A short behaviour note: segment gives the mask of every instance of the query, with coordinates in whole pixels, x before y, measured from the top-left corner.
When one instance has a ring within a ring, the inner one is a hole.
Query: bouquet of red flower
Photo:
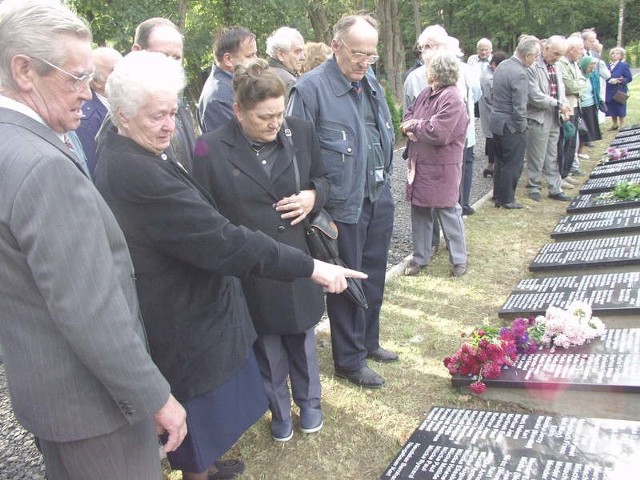
[[[500,374],[502,369],[513,365],[518,353],[530,353],[538,349],[540,338],[544,332],[532,317],[527,319],[521,318],[515,319],[511,326],[502,328],[486,327],[478,329],[471,333],[461,347],[455,354],[444,359],[444,365],[449,371],[451,375],[459,374],[465,376],[472,376],[478,378],[469,386],[475,394],[481,394],[487,389],[482,378],[497,378]]]

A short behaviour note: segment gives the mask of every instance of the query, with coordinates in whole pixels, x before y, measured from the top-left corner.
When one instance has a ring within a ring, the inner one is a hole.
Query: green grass
[[[462,395],[450,385],[450,378],[442,363],[443,357],[454,352],[460,345],[460,334],[484,323],[500,325],[497,312],[519,280],[530,275],[528,265],[543,244],[551,242],[550,233],[559,219],[565,215],[566,203],[547,200],[537,203],[525,197],[522,182],[516,195],[526,208],[516,211],[496,209],[489,203],[465,221],[470,271],[462,278],[449,277],[446,251],[439,253],[430,266],[418,277],[400,277],[391,281],[387,288],[381,323],[382,344],[402,355],[399,363],[373,366],[388,380],[381,390],[371,391],[357,388],[333,377],[330,340],[326,333],[319,334],[318,343],[323,390],[323,408],[326,418],[324,430],[314,435],[304,435],[297,431],[290,442],[283,444],[271,441],[269,431],[269,413],[246,433],[227,456],[243,458],[248,467],[241,480],[349,480],[378,479],[432,406],[438,405],[505,410],[509,412],[524,411],[516,405],[488,402],[477,396]],[[640,78],[630,85],[627,125],[640,124]],[[614,132],[605,131],[611,125],[608,120],[603,127],[605,137],[591,153],[591,160],[580,162],[588,172],[614,137]],[[174,480],[181,478],[180,472],[172,472],[169,477]],[[577,188],[566,193],[577,195]]]

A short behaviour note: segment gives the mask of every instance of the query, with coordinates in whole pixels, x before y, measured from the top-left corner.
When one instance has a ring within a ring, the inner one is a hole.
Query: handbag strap
[[[285,119],[283,123],[284,130],[283,131],[285,136],[293,148],[292,153],[293,156],[292,159],[294,169],[294,173],[296,186],[296,193],[299,193],[301,188],[299,168],[294,144],[292,138],[292,131],[288,127]]]

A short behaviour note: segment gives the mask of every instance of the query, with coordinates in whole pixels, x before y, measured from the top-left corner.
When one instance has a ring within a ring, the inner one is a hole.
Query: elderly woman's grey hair
[[[291,50],[292,41],[297,40],[300,44],[304,44],[304,39],[298,30],[290,27],[281,27],[271,34],[266,41],[266,51],[267,55],[273,58],[277,58],[277,51],[280,50],[287,52]]]
[[[612,48],[611,47],[609,54],[610,55],[615,52],[619,53],[621,55],[621,59],[622,61],[625,57],[625,53],[626,53],[624,48],[617,46]]]
[[[433,88],[448,87],[446,86],[456,85],[459,77],[459,60],[453,52],[448,50],[441,50],[434,54],[428,66],[427,75],[429,82]]]
[[[14,56],[22,54],[32,58],[35,71],[40,75],[46,75],[54,69],[45,63],[36,59],[42,59],[59,66],[67,62],[67,52],[64,46],[65,39],[70,37],[91,40],[91,33],[87,23],[73,13],[59,2],[50,0],[5,0],[0,3],[0,87],[1,91],[13,90],[16,86],[12,78],[11,63]]]
[[[139,110],[148,100],[151,95],[158,93],[172,93],[178,98],[186,83],[184,72],[179,62],[161,53],[143,50],[129,53],[117,64],[107,81],[105,89],[112,121],[116,127],[121,127],[120,120],[117,114],[118,110],[128,118],[132,118],[136,116]]]

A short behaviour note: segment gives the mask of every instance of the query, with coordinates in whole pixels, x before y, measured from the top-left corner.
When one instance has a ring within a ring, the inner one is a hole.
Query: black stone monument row
[[[637,479],[639,474],[640,442],[640,422],[608,419],[553,416],[441,407],[433,407],[419,427],[414,432],[398,455],[381,477],[382,480],[577,480]]]
[[[590,175],[590,179],[622,175],[631,174],[640,172],[640,160],[639,159],[615,163],[605,163],[594,168]]]
[[[627,173],[625,174],[588,179],[582,186],[579,191],[581,194],[590,193],[603,193],[612,190],[620,183],[624,181],[631,183],[640,183],[640,173]]]
[[[617,210],[605,211],[599,211],[573,214],[563,217],[558,223],[551,234],[551,238],[565,238],[578,236],[611,235],[640,231],[640,207]]]
[[[629,480],[640,478],[640,424],[635,415],[629,420],[538,415],[440,407],[433,407],[380,479],[415,480]],[[640,264],[640,220],[640,206],[637,201],[600,198],[600,193],[612,189],[621,180],[640,182],[640,151],[596,168],[567,210],[571,214],[561,219],[551,235],[554,239],[579,238],[544,245],[528,268],[533,272],[562,269],[611,268],[607,273],[522,279],[497,314],[501,319],[544,314],[549,305],[566,309],[575,299],[590,303],[594,314],[607,323],[606,314],[640,315],[640,271],[622,272],[620,267]],[[637,328],[609,328],[603,337],[581,346],[567,349],[553,347],[518,356],[514,366],[507,369],[496,379],[482,379],[489,389],[531,389],[543,392],[560,391],[582,392],[586,395],[607,395],[640,394],[640,323]],[[640,125],[620,129],[614,143],[626,148],[635,144],[640,150]],[[452,378],[453,387],[465,387],[477,379],[457,375]]]
[[[573,269],[607,267],[613,268],[640,264],[640,236],[636,235],[617,237],[604,237],[585,240],[563,241],[544,245],[529,266],[529,270],[533,272],[558,270],[569,268]]]
[[[585,301],[590,304],[595,315],[600,317],[604,315],[635,315],[640,314],[640,271],[633,272],[592,274],[588,275],[574,275],[551,277],[529,278],[521,280],[498,312],[500,318],[511,318],[544,314],[549,306],[554,306],[560,308],[567,308],[574,300]]]
[[[570,203],[567,208],[567,213],[584,213],[597,211],[614,210],[620,210],[626,208],[640,207],[640,199],[627,199],[605,198],[604,199],[600,193],[596,193],[592,194],[577,195]]]

